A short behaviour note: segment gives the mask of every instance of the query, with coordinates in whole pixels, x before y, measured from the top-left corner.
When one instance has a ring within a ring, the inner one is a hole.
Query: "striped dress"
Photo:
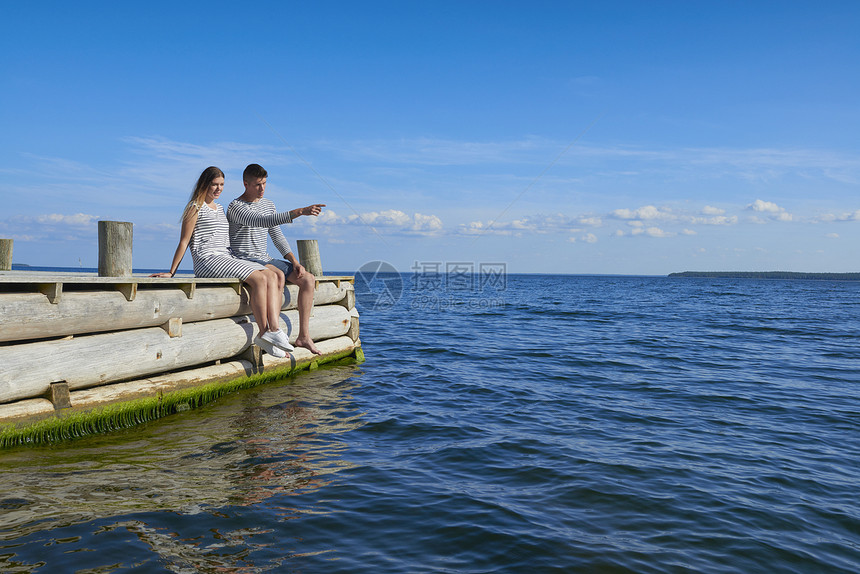
[[[216,203],[214,209],[204,203],[198,210],[198,218],[189,245],[193,260],[195,276],[200,277],[236,277],[244,280],[255,271],[265,269],[263,265],[239,259],[233,256],[229,251],[229,226],[221,205]]]
[[[292,222],[288,212],[277,213],[274,203],[265,197],[253,202],[247,202],[237,198],[230,203],[227,210],[227,219],[229,223],[230,252],[237,257],[268,262],[272,260],[267,251],[267,234],[271,237],[275,246],[284,257],[291,252],[290,246],[279,226],[283,224]]]

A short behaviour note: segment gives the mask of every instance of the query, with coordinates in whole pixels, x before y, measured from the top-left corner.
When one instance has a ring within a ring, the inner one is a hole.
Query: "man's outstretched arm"
[[[250,227],[271,227],[293,222],[293,218],[290,212],[276,213],[269,215],[263,215],[256,212],[243,202],[233,201],[229,206],[227,212],[227,220],[235,222]]]

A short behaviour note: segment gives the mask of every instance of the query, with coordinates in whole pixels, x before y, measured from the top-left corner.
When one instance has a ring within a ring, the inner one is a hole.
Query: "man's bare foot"
[[[307,349],[313,353],[319,355],[323,353],[317,348],[312,339],[303,337],[301,337],[294,342],[294,346],[298,347],[302,347]]]

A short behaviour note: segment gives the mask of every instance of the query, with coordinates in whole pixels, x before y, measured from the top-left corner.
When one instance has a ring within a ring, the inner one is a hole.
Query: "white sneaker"
[[[269,341],[259,336],[254,339],[254,343],[263,349],[267,353],[274,357],[281,358],[286,358],[286,352],[274,345]]]
[[[286,351],[291,352],[295,349],[290,343],[288,337],[280,328],[279,330],[266,332],[261,337],[275,346]]]

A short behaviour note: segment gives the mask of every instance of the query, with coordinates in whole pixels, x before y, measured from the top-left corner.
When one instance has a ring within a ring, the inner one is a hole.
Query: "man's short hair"
[[[243,181],[251,181],[256,179],[267,178],[267,172],[261,165],[257,164],[249,164],[245,169],[243,173]]]

